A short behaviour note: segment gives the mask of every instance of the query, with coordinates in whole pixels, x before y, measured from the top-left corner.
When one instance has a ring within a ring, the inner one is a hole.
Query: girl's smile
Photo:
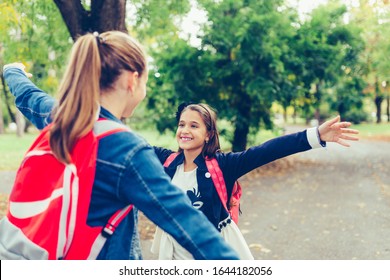
[[[203,120],[200,115],[197,111],[190,110],[186,110],[181,114],[177,130],[176,137],[178,143],[180,148],[184,150],[194,152],[201,153],[208,135],[206,127]]]

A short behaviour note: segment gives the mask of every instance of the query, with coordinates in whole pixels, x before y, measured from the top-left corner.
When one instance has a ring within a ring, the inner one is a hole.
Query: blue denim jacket
[[[192,253],[195,259],[238,259],[237,255],[223,240],[216,229],[212,227],[204,215],[192,207],[188,198],[182,191],[172,185],[153,149],[143,138],[133,132],[121,132],[103,138],[99,143],[95,179],[87,222],[91,225],[104,225],[108,219],[113,213],[129,204],[134,204],[135,208],[121,223],[113,235],[107,241],[97,259],[142,259],[139,237],[137,226],[138,209],[142,211],[150,220],[170,234],[185,248]],[[36,127],[43,128],[51,121],[50,114],[55,104],[55,100],[39,89],[27,78],[21,69],[14,67],[4,69],[4,77],[12,93],[16,97],[15,101],[18,108]],[[108,111],[101,107],[100,116],[117,122],[121,122]]]

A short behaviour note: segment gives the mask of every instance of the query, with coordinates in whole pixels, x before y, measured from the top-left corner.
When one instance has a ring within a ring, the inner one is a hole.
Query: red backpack
[[[95,173],[96,159],[99,139],[117,132],[129,130],[124,126],[112,121],[102,119],[95,123],[94,129],[85,136],[78,140],[71,154],[72,164],[64,164],[56,159],[51,151],[49,143],[49,132],[51,125],[44,129],[27,152],[17,173],[12,191],[10,195],[7,215],[0,222],[0,259],[96,259],[108,236],[112,235],[116,227],[121,221],[132,209],[132,204],[116,212],[107,222],[106,226],[87,226],[87,219]]]
[[[210,173],[215,187],[223,205],[228,212],[235,223],[238,224],[239,213],[241,213],[240,208],[240,199],[242,194],[242,190],[241,186],[238,181],[235,182],[233,188],[232,195],[228,204],[228,199],[226,186],[223,174],[216,159],[217,158],[206,158],[205,162],[208,170]],[[163,167],[168,167],[176,157],[180,153],[172,153],[166,160]]]

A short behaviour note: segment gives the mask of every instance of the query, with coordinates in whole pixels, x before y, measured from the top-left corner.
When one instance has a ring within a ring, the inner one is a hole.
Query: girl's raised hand
[[[330,142],[334,142],[346,147],[350,147],[350,144],[346,140],[353,141],[357,141],[360,139],[354,135],[359,134],[359,131],[354,129],[350,129],[351,123],[349,122],[340,122],[340,116],[339,116],[325,122],[319,126],[319,130],[320,138],[323,141]]]
[[[30,78],[33,76],[31,73],[26,72],[25,68],[26,68],[24,64],[19,62],[16,62],[12,63],[4,65],[3,70],[4,70],[9,67],[15,67],[21,69],[29,79]]]

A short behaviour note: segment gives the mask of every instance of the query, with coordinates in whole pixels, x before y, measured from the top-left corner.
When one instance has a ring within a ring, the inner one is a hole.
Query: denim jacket
[[[142,137],[132,131],[115,133],[102,139],[99,144],[96,167],[96,174],[92,194],[87,223],[91,225],[104,225],[110,216],[119,209],[131,204],[135,206],[128,216],[123,220],[114,233],[107,241],[97,259],[142,259],[139,237],[137,226],[138,209],[144,213],[150,220],[170,234],[185,248],[192,253],[195,259],[238,259],[237,254],[223,240],[216,229],[212,227],[204,215],[192,207],[188,198],[183,192],[170,183],[170,178],[166,174],[153,149]],[[55,104],[55,100],[39,89],[27,78],[22,70],[16,67],[4,68],[4,77],[12,93],[16,97],[15,102],[20,111],[37,127],[41,129],[51,121],[50,114]],[[100,117],[109,119],[117,122],[121,122],[106,109],[101,108]]]

